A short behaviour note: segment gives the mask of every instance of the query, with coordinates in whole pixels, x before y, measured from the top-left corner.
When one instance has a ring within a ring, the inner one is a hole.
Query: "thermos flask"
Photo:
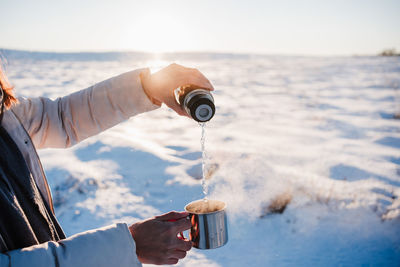
[[[182,86],[176,90],[176,97],[178,102],[190,117],[199,122],[205,122],[210,120],[214,116],[215,112],[214,98],[208,90],[192,86]]]

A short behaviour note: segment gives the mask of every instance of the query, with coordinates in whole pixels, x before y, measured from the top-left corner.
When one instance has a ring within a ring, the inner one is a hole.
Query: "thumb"
[[[187,212],[181,212],[171,211],[171,212],[161,215],[154,217],[158,220],[165,221],[171,221],[179,220],[179,219],[187,217],[190,214]]]

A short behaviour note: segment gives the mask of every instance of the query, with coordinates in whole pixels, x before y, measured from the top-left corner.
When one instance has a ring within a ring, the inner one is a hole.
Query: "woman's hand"
[[[139,259],[142,263],[159,265],[164,264],[176,264],[178,261],[186,256],[186,252],[190,250],[192,246],[191,242],[178,237],[178,233],[185,231],[191,227],[191,221],[187,218],[188,214],[187,212],[177,212],[173,211],[141,222],[130,225],[129,229],[136,244],[136,253]]]
[[[184,110],[180,107],[175,98],[174,90],[181,86],[190,85],[213,91],[214,89],[210,82],[199,70],[192,68],[187,68],[174,63],[153,74],[147,69],[140,73],[141,82],[144,90],[153,103],[160,105],[164,103],[180,115],[184,116],[188,116]]]

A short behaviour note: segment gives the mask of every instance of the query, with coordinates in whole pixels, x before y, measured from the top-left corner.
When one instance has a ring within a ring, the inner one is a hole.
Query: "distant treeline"
[[[400,56],[400,53],[397,53],[395,49],[386,49],[384,50],[380,53],[378,54],[381,56]]]

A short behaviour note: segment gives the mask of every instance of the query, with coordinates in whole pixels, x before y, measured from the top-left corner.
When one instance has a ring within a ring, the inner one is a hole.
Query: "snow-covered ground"
[[[31,53],[2,51],[8,61],[8,74],[19,95],[31,97],[44,96],[55,98],[89,86],[96,82],[132,69],[148,66],[155,70],[174,62],[198,68],[215,84],[216,116],[207,124],[206,137],[207,164],[212,171],[210,181],[210,198],[226,201],[229,207],[229,243],[224,247],[208,251],[192,250],[179,266],[358,266],[362,265],[383,266],[400,266],[400,120],[393,117],[400,114],[400,57],[304,57],[213,54],[180,54],[158,55],[134,54],[71,54]],[[165,107],[136,117],[67,150],[47,149],[40,153],[53,193],[58,218],[68,235],[120,221],[133,222],[172,210],[182,210],[186,203],[203,197],[199,178],[201,177],[200,126],[193,121],[176,115]],[[276,203],[280,200],[291,200],[282,214],[273,214],[266,212],[271,203]]]

